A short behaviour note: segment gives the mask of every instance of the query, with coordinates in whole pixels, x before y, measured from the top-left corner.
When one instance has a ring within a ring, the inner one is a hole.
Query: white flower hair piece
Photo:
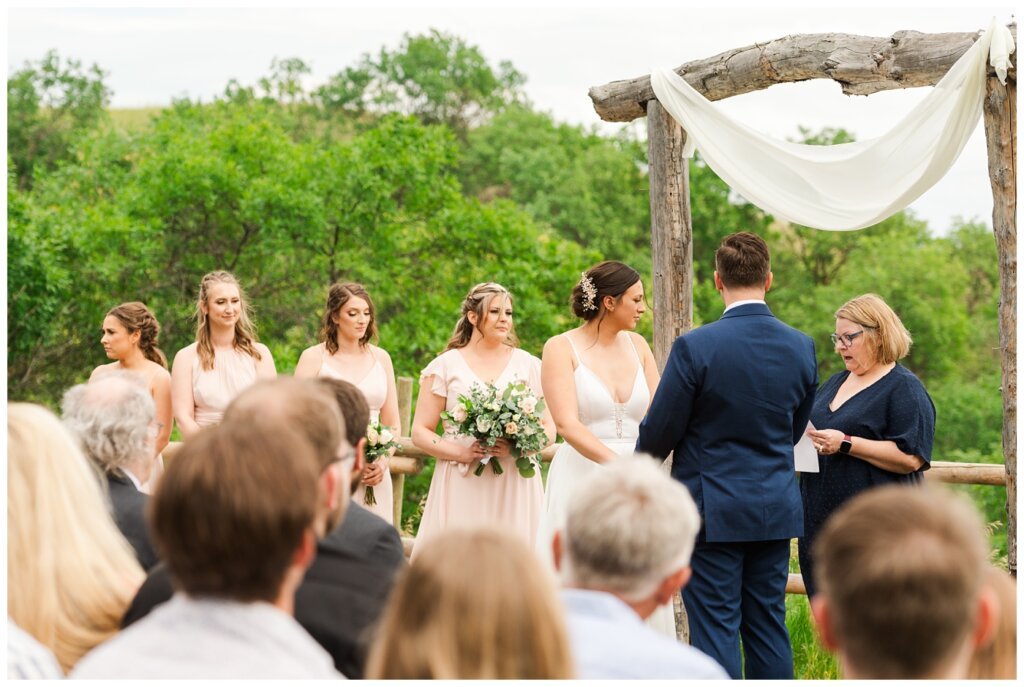
[[[580,285],[584,295],[582,306],[584,311],[597,310],[596,300],[597,292],[596,287],[591,279],[584,270],[581,275]]]

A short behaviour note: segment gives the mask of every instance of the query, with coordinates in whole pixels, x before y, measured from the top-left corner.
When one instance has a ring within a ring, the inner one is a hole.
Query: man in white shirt
[[[205,429],[186,443],[167,468],[151,504],[153,536],[169,570],[176,592],[172,599],[83,658],[72,672],[72,678],[99,679],[124,678],[273,678],[339,678],[331,658],[293,618],[294,595],[316,552],[316,532],[323,529],[325,512],[320,495],[322,466],[317,451],[304,433],[267,407],[254,406],[250,412],[227,413],[221,425]],[[275,386],[275,401],[294,407],[311,406],[334,417],[339,461],[347,464],[352,452],[344,438],[344,425],[332,396],[318,385],[287,380],[260,383]],[[337,497],[347,499],[347,489],[341,488]]]
[[[657,467],[650,459],[623,458],[602,468],[576,488],[569,505],[566,522],[553,541],[554,557],[565,587],[562,594],[579,679],[729,679],[722,667],[700,651],[654,631],[643,623],[659,606],[670,603],[676,591],[685,585],[690,576],[689,562],[700,522],[697,509],[686,488]]]
[[[119,529],[131,545],[141,566],[147,571],[157,564],[158,558],[151,541],[145,519],[145,511],[148,497],[140,488],[147,481],[155,464],[155,405],[143,379],[132,372],[111,372],[88,384],[77,385],[66,392],[62,401],[62,419],[79,441],[83,451],[104,474],[113,517]]]

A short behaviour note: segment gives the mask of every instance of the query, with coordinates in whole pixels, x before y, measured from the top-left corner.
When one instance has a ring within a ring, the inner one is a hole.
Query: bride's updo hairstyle
[[[573,312],[576,316],[586,321],[602,318],[606,312],[604,298],[609,296],[617,300],[631,287],[640,280],[640,274],[629,266],[617,261],[603,261],[583,272],[580,281],[574,286],[570,301]]]
[[[446,346],[445,351],[464,347],[470,342],[474,329],[478,329],[481,322],[485,319],[486,311],[494,297],[499,296],[505,297],[512,301],[510,292],[499,284],[492,282],[486,282],[475,285],[470,289],[461,306],[461,315],[454,329],[453,334]],[[509,346],[516,347],[518,342],[513,325],[510,329],[505,342]],[[477,326],[472,325],[468,317],[469,312],[477,313]]]

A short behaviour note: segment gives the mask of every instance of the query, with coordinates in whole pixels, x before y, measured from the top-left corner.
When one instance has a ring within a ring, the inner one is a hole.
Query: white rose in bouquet
[[[394,438],[393,434],[387,429],[383,429],[379,436],[380,442],[386,444],[392,442]]]
[[[521,411],[526,414],[532,414],[536,411],[537,400],[534,396],[525,396],[519,399],[518,405]]]
[[[490,419],[483,417],[479,417],[476,421],[476,426],[478,431],[482,433],[486,433],[491,429],[492,423]]]
[[[380,443],[380,436],[377,431],[373,425],[369,425],[367,429],[367,440],[370,445],[376,445]]]
[[[467,410],[462,405],[458,405],[456,408],[451,411],[451,416],[453,420],[457,423],[462,423],[467,419],[468,415]]]
[[[529,425],[525,425],[522,430],[522,434],[527,437],[532,436],[536,433],[533,427]]]

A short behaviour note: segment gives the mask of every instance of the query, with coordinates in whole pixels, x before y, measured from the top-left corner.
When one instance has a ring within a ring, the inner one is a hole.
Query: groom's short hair
[[[767,244],[761,237],[750,232],[738,232],[725,237],[716,251],[715,256],[716,270],[723,284],[728,288],[739,287],[764,286],[770,270],[770,256]]]
[[[561,568],[564,582],[570,586],[611,591],[630,601],[640,601],[652,594],[666,577],[689,565],[700,523],[698,510],[686,487],[669,476],[648,455],[640,455],[621,458],[597,471],[577,486],[570,497],[566,522],[563,530]]]

